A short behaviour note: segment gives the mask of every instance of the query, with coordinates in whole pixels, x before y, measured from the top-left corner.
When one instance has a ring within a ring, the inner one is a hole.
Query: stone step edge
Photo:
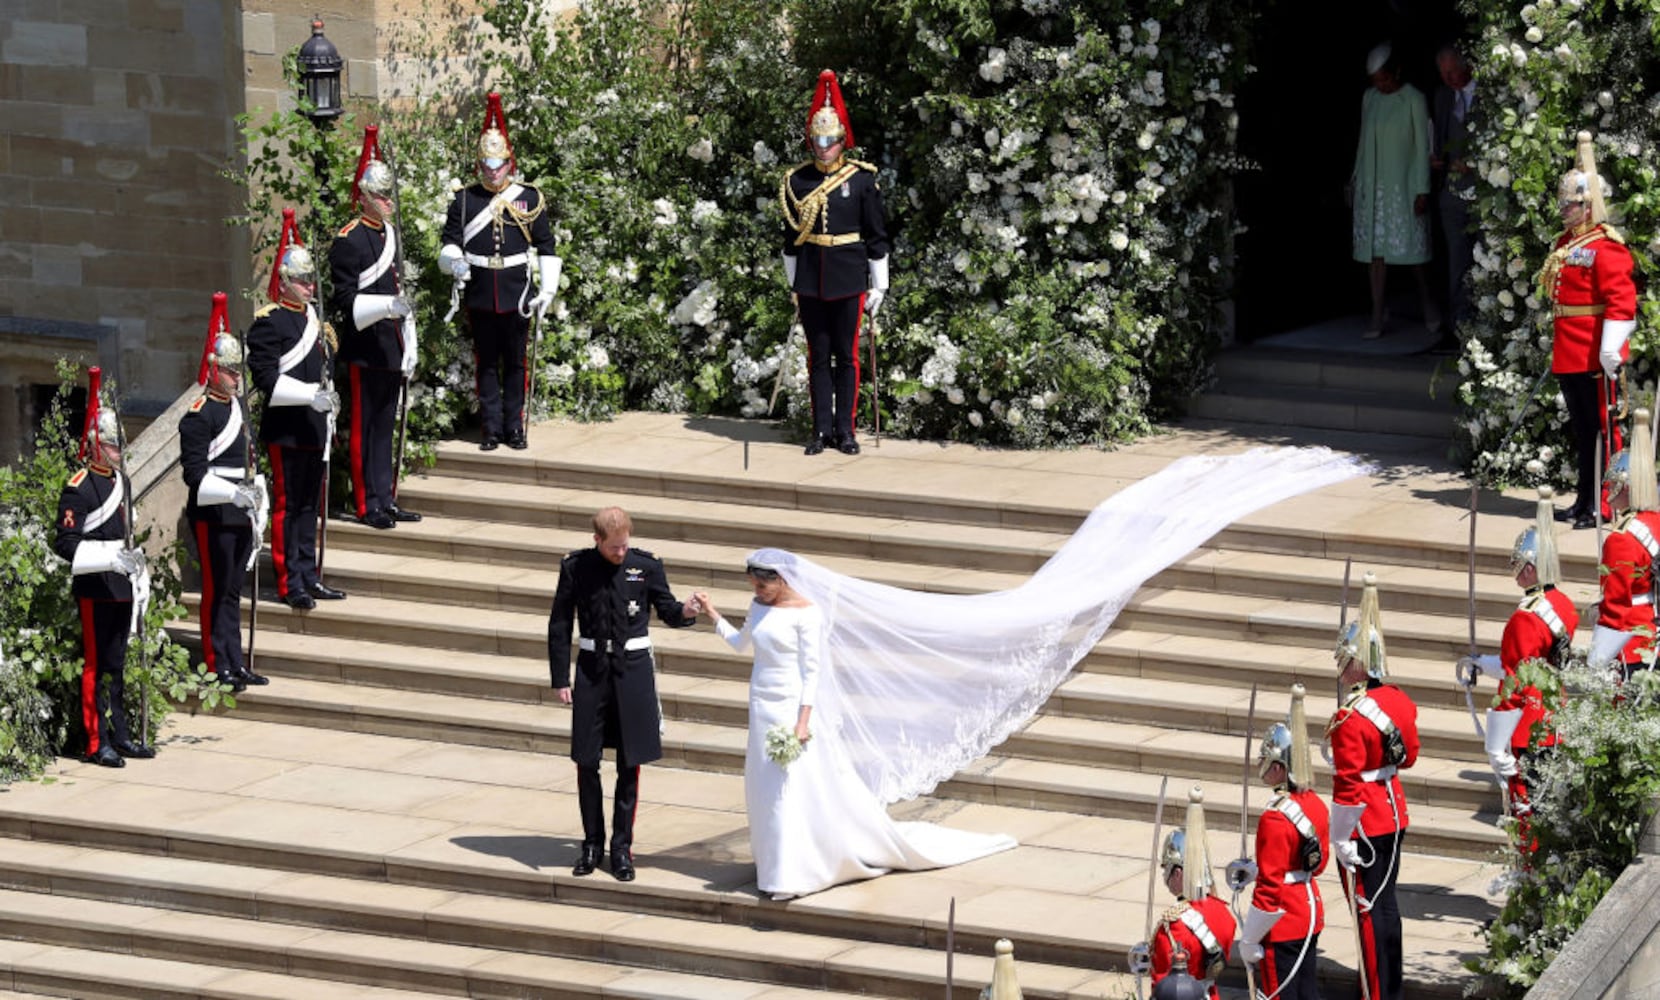
[[[918,957],[940,952],[931,942],[896,943],[844,938],[844,951],[813,958],[796,958],[786,938],[823,941],[828,936],[810,931],[785,931],[757,924],[710,920],[669,913],[651,915],[654,926],[635,931],[626,920],[590,933],[583,930],[586,907],[568,902],[520,900],[534,908],[534,916],[491,915],[488,933],[542,946],[488,950],[615,965],[637,965],[639,955],[649,955],[654,963],[639,967],[699,976],[713,964],[781,964],[794,971],[766,978],[738,977],[750,982],[828,989],[837,981],[875,978],[855,970],[886,957],[892,978],[912,984],[943,985],[943,959],[938,977],[901,972]],[[336,890],[294,897],[278,890],[258,890],[251,896],[218,888],[242,867],[215,861],[176,859],[179,872],[169,880],[155,875],[125,880],[113,872],[112,862],[134,855],[104,848],[89,849],[106,862],[90,870],[27,858],[29,841],[13,841],[0,862],[0,892],[37,893],[123,905],[122,893],[132,893],[147,908],[334,931],[354,926],[350,896],[360,879],[331,875],[304,875],[308,890],[319,885]],[[415,885],[385,882],[375,892],[372,920],[378,925],[402,928],[352,933],[426,941],[443,946],[472,947],[483,932],[468,933],[469,922],[461,915],[434,915],[428,905],[432,891]],[[965,981],[990,981],[991,947],[1000,931],[969,927],[958,940],[956,957]],[[1023,988],[1036,996],[1065,996],[1054,984],[1100,974],[1100,970],[1022,961]],[[666,942],[658,929],[664,922],[696,929],[712,947],[714,956],[679,941]],[[578,956],[557,950],[554,937],[591,942]],[[0,896],[0,922],[4,922],[4,898]],[[593,955],[632,955],[628,960]],[[848,952],[864,952],[850,963]]]

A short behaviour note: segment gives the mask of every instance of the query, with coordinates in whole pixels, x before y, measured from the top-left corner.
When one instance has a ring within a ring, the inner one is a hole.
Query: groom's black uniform
[[[583,867],[605,846],[603,798],[599,769],[604,747],[616,748],[617,768],[611,849],[611,871],[620,879],[632,878],[632,836],[640,766],[661,759],[660,714],[648,628],[650,608],[655,607],[661,622],[676,629],[696,623],[670,591],[661,561],[645,550],[630,548],[620,565],[609,562],[596,547],[575,551],[563,559],[548,625],[548,650],[553,689],[572,688],[571,756],[578,766],[578,792],[584,830]],[[570,659],[573,620],[581,625],[575,682],[571,684]]]

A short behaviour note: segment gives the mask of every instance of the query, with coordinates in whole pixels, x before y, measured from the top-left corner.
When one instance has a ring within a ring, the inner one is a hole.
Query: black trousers
[[[202,599],[200,609],[200,624],[203,660],[209,671],[233,676],[245,669],[242,646],[240,609],[247,564],[253,545],[252,528],[248,525],[229,525],[194,519],[191,524],[202,575]]]
[[[354,502],[358,517],[389,509],[395,500],[393,447],[402,376],[400,371],[378,369],[354,364],[349,366],[351,400],[350,463]]]
[[[525,408],[529,382],[527,360],[530,320],[514,312],[502,313],[469,309],[469,322],[474,346],[477,392],[485,437],[499,439],[514,437],[523,432],[526,420]]]
[[[132,601],[113,601],[78,598],[82,631],[83,667],[81,679],[81,700],[82,722],[87,735],[87,756],[95,755],[105,746],[132,742],[124,700],[124,676],[126,651],[133,609]]]
[[[292,593],[303,593],[319,580],[316,562],[319,506],[323,479],[322,449],[269,444],[267,448],[272,475],[271,547],[279,597],[286,598]]]
[[[1577,480],[1575,510],[1592,514],[1600,500],[1601,484],[1596,482],[1596,457],[1599,432],[1602,428],[1602,417],[1598,394],[1598,384],[1601,380],[1601,372],[1560,373],[1556,377],[1563,394],[1576,451],[1577,465]]]
[[[613,798],[613,819],[610,850],[613,855],[622,855],[632,859],[633,824],[638,802],[639,767],[627,765],[619,756]],[[579,804],[584,830],[584,846],[600,850],[604,848],[606,837],[604,815],[604,798],[599,766],[590,767],[578,765],[578,782]]]
[[[1396,894],[1404,830],[1395,833],[1370,837],[1374,858],[1372,865],[1358,869],[1363,893],[1357,901],[1362,952],[1361,973],[1367,977],[1372,1000],[1402,1000],[1404,987],[1402,922]],[[1345,892],[1352,890],[1345,877]]]
[[[828,300],[802,295],[797,299],[808,350],[808,369],[814,436],[830,439],[852,439],[858,402],[859,366],[858,347],[865,295]]]
[[[1303,939],[1279,942],[1264,942],[1264,957],[1258,968],[1257,989],[1263,995],[1278,993],[1276,1000],[1321,1000],[1318,984],[1317,966],[1318,952],[1318,933],[1308,940],[1305,955]]]

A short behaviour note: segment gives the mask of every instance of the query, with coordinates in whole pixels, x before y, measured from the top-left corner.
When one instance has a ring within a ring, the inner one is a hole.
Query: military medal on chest
[[[630,618],[638,615],[641,609],[640,604],[634,600],[630,600],[627,605],[627,613]]]

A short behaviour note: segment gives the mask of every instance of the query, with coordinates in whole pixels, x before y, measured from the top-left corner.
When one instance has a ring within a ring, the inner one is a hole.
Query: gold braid
[[[1548,254],[1535,277],[1542,299],[1554,303],[1561,270],[1572,252],[1599,238],[1607,238],[1623,243],[1623,238],[1610,226],[1605,223],[1591,226]]]
[[[791,189],[790,180],[794,172],[814,161],[804,161],[783,174],[779,190],[779,203],[786,225],[796,232],[795,245],[801,245],[816,228],[828,231],[828,204],[829,192],[852,176],[861,165],[853,164],[853,170],[844,166],[828,177],[806,196],[797,199]]]

